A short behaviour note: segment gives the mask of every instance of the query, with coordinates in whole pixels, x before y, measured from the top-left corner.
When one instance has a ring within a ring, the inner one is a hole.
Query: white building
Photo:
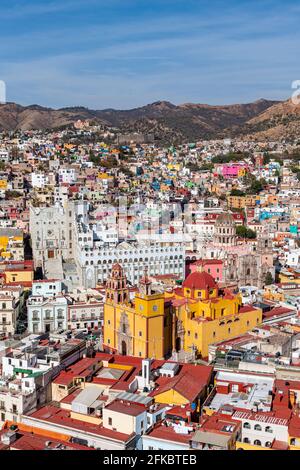
[[[43,173],[32,173],[31,176],[31,184],[33,188],[38,188],[42,189],[43,188],[47,185],[49,184],[49,177]]]
[[[287,265],[291,267],[296,267],[300,265],[300,248],[292,250],[290,249],[289,251],[285,252],[285,260]]]
[[[21,297],[23,293],[23,287],[16,287],[14,288],[4,288],[0,290],[0,332],[4,334],[9,336],[14,334],[15,332],[17,320],[20,312],[20,309],[22,305],[21,301]]]
[[[2,375],[0,378],[0,422],[2,426],[6,420],[16,422],[20,421],[20,417],[24,412],[28,412],[34,409],[37,403],[37,394],[35,378],[31,370],[27,370],[28,367],[34,367],[34,361],[31,357],[29,360],[25,360],[22,354],[16,354],[13,352],[6,357],[2,357]]]
[[[103,316],[104,306],[103,302],[96,302],[92,300],[89,300],[85,302],[76,302],[68,306],[68,330],[81,329],[98,329],[102,327],[103,323]]]
[[[63,295],[58,295],[54,297],[46,297],[42,296],[30,296],[27,302],[28,316],[28,330],[32,333],[38,333],[51,332],[62,329],[67,330],[68,306],[68,299]]]
[[[62,205],[58,203],[50,207],[43,206],[39,207],[30,206],[30,230],[32,242],[33,255],[35,267],[43,267],[46,260],[65,260],[73,258],[74,246],[73,242],[75,233],[75,221],[79,216],[83,222],[87,222],[88,207],[88,203],[84,201],[69,201]]]
[[[59,280],[41,280],[37,281],[33,281],[32,288],[32,296],[34,296],[52,297],[62,292],[62,282]]]
[[[77,180],[77,174],[75,169],[71,168],[60,168],[58,172],[59,178],[59,182],[61,183],[72,184],[76,182]]]
[[[241,441],[253,445],[264,447],[271,447],[274,440],[285,442],[288,442],[289,435],[288,430],[288,419],[268,415],[260,413],[254,413],[246,411],[236,411],[231,417],[242,422],[241,435]],[[237,448],[238,450],[238,443]]]
[[[75,259],[77,263],[79,274],[81,284],[86,287],[94,287],[98,284],[102,284],[108,278],[113,264],[120,263],[123,267],[129,282],[136,284],[143,275],[145,268],[148,268],[149,275],[168,274],[175,274],[184,278],[185,268],[185,249],[184,242],[175,240],[175,242],[171,235],[169,241],[155,242],[149,241],[139,242],[126,242],[116,243],[116,238],[113,232],[111,234],[111,239],[106,236],[105,241],[98,239],[93,229],[86,225],[77,223],[75,230],[77,241],[75,247]]]
[[[0,161],[4,162],[8,162],[10,157],[9,153],[10,152],[4,149],[0,149]]]

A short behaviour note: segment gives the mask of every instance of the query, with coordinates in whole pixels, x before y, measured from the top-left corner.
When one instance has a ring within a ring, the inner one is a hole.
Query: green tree
[[[255,239],[256,237],[256,232],[249,228],[243,225],[239,226],[237,226],[236,231],[236,233],[239,237],[249,239]]]
[[[267,165],[270,161],[271,157],[270,159],[270,156],[268,152],[265,152],[263,158],[263,165]]]
[[[269,272],[268,272],[265,277],[265,285],[271,285],[274,281],[274,280],[271,273]]]
[[[247,228],[243,225],[241,225],[236,227],[236,233],[239,237],[246,238],[247,232]]]
[[[242,191],[238,189],[232,189],[230,195],[233,196],[245,196],[245,192]]]

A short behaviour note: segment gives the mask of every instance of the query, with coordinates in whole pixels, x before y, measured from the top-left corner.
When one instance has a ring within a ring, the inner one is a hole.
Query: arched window
[[[63,309],[58,309],[57,314],[58,312],[58,318],[61,319],[64,317],[63,314]]]
[[[259,440],[255,440],[254,443],[254,445],[261,446],[261,441]]]
[[[33,310],[33,320],[39,320],[39,311],[35,310],[34,312]]]
[[[257,423],[254,427],[254,430],[258,431],[262,431],[262,427],[258,424]]]
[[[250,423],[246,422],[245,422],[243,426],[243,428],[247,429],[251,429]]]
[[[272,445],[273,444],[269,441],[268,440],[265,444],[266,447],[271,447]]]
[[[273,429],[269,426],[268,425],[265,429],[265,432],[272,433],[273,433]]]
[[[243,439],[243,442],[246,443],[250,443],[249,437],[248,439],[247,437]]]

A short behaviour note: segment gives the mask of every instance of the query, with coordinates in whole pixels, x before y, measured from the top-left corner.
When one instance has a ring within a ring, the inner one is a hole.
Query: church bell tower
[[[107,282],[106,289],[106,302],[110,303],[119,304],[127,304],[129,301],[129,293],[127,285],[127,280],[122,267],[118,264],[114,264],[111,275]]]

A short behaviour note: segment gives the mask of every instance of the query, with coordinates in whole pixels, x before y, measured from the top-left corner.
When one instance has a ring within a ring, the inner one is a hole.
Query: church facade
[[[173,353],[193,353],[195,357],[207,357],[209,345],[221,341],[235,337],[250,330],[262,322],[262,310],[249,306],[242,306],[240,295],[227,290],[221,290],[213,277],[204,271],[194,272],[187,277],[182,286],[175,289],[171,292],[161,293],[156,293],[152,291],[151,283],[146,273],[142,279],[134,300],[130,301],[123,270],[120,265],[114,265],[111,276],[107,284],[106,303],[104,309],[104,347],[119,354],[160,359],[171,357]]]
[[[235,283],[239,285],[254,285],[263,288],[267,273],[270,273],[274,279],[275,271],[273,260],[272,243],[270,239],[265,236],[259,236],[255,243],[238,242],[234,220],[231,214],[226,213],[220,215],[216,221],[213,240],[211,243],[201,244],[196,248],[201,258],[206,259],[216,259],[223,260],[223,281],[226,283]]]

